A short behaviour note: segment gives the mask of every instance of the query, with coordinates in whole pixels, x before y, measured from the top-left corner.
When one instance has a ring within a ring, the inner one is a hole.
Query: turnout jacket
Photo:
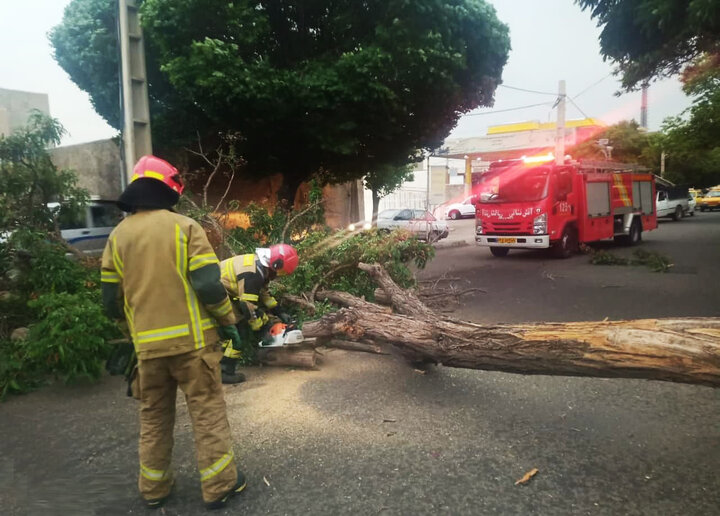
[[[134,213],[121,222],[111,233],[103,253],[101,278],[104,304],[109,314],[119,316],[118,304],[122,304],[124,314],[131,332],[135,349],[140,360],[177,355],[199,349],[219,341],[215,326],[233,324],[237,322],[229,299],[220,281],[219,262],[201,226],[191,219],[168,210],[150,210]]]
[[[243,303],[247,309],[241,308],[235,315],[240,319],[249,313],[251,319],[255,315],[257,308],[261,306],[269,310],[274,309],[278,304],[276,300],[269,292],[267,288],[269,280],[266,269],[258,263],[256,254],[246,254],[237,256],[221,261],[220,266],[222,283],[236,305]]]

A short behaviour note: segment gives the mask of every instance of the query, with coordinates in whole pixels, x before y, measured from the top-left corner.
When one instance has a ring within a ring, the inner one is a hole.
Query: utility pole
[[[471,157],[467,155],[464,156],[465,162],[465,173],[464,177],[465,191],[466,196],[471,194],[472,190],[472,170]]]
[[[434,153],[430,152],[427,157],[427,171],[426,194],[426,210],[429,211],[430,209],[430,193],[431,171],[431,164],[430,159],[433,154]]]
[[[556,132],[555,151],[555,161],[556,165],[561,165],[564,163],[565,149],[565,128],[566,106],[566,85],[565,80],[560,80],[558,89],[557,112]]]
[[[665,171],[666,155],[665,151],[662,151],[661,154],[660,173],[660,177],[664,179]]]
[[[648,83],[644,82],[642,85],[641,102],[641,117],[640,126],[645,129],[649,128],[648,127],[648,119],[647,115],[648,103]]]
[[[152,154],[151,130],[144,45],[138,10],[135,0],[118,0],[118,18],[121,58],[121,77],[123,128],[123,155],[126,184],[130,180],[135,162],[143,155]]]

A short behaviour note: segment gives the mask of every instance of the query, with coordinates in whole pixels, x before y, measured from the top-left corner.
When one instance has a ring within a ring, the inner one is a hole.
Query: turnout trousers
[[[140,402],[140,427],[139,456],[140,460],[139,489],[143,499],[150,500],[162,498],[169,494],[173,481],[171,462],[176,405],[176,395],[178,386],[184,394],[192,422],[203,497],[205,503],[217,500],[235,486],[237,474],[221,381],[220,360],[223,355],[218,345],[211,345],[201,349],[177,355],[138,361],[138,382]]]

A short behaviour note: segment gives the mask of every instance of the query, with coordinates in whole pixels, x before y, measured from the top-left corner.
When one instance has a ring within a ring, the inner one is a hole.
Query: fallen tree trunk
[[[319,355],[314,348],[300,347],[281,347],[277,348],[269,348],[259,349],[257,355],[258,360],[264,365],[274,366],[299,367],[313,369],[317,366],[318,357]]]
[[[396,287],[384,288],[390,278],[380,266],[360,267],[376,278],[390,298],[395,309],[404,313],[388,313],[386,308],[352,297],[344,309],[305,324],[302,331],[306,337],[348,338],[354,341],[370,340],[377,344],[390,346],[412,360],[425,360],[453,367],[492,370],[526,374],[639,378],[716,386],[720,386],[720,318],[649,319],[645,320],[503,325],[482,325],[439,317],[422,304],[411,292]],[[324,292],[326,299],[348,300],[348,295],[332,296]]]
[[[389,354],[388,352],[384,351],[382,347],[376,344],[370,343],[353,341],[341,339],[333,339],[323,343],[326,347],[330,348],[345,349],[343,350],[364,352],[376,354]]]

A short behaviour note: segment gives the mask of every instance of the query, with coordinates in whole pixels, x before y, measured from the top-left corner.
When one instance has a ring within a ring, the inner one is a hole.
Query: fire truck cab
[[[476,211],[476,244],[490,248],[493,256],[506,256],[510,248],[552,248],[556,256],[566,258],[576,251],[579,244],[612,238],[626,245],[634,245],[641,240],[643,232],[657,228],[656,198],[654,176],[636,166],[610,162],[578,162],[567,160],[561,165],[555,164],[552,155],[493,163],[474,188]]]

